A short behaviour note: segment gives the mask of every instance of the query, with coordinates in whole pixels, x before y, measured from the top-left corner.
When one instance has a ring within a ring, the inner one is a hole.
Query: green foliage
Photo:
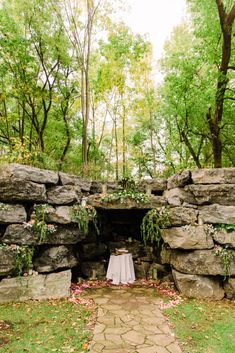
[[[235,250],[231,249],[230,249],[226,246],[222,247],[222,246],[217,245],[214,250],[215,255],[219,257],[222,263],[224,272],[224,279],[225,279],[230,276],[231,261],[234,259],[235,259]]]
[[[178,165],[184,168],[211,166],[215,163],[216,155],[213,156],[215,139],[218,147],[222,143],[223,166],[234,166],[234,123],[233,118],[235,105],[230,103],[234,98],[233,84],[234,76],[234,70],[225,70],[221,75],[222,56],[229,58],[229,54],[222,54],[223,48],[230,46],[222,46],[223,38],[216,1],[188,0],[191,22],[186,22],[175,28],[170,39],[165,46],[165,55],[161,61],[164,74],[164,81],[160,93],[160,108],[159,115],[164,116],[166,127],[165,136],[166,140],[163,145],[163,151],[167,159],[172,162],[172,167],[178,169]],[[223,100],[223,112],[222,123],[215,117],[216,105],[221,99]],[[229,12],[233,5],[232,1],[223,0],[222,5],[225,12]],[[212,123],[214,123],[215,131],[219,131],[219,136],[215,136]],[[234,46],[232,44],[231,59],[234,55]],[[212,115],[209,120],[209,111]]]
[[[235,224],[217,224],[213,227],[215,227],[215,230],[225,230],[227,232],[231,232],[235,231]]]
[[[143,239],[145,245],[149,242],[154,243],[152,242],[157,242],[158,246],[159,245],[161,238],[161,230],[162,228],[166,228],[170,226],[170,222],[169,211],[167,208],[163,207],[158,211],[157,209],[153,209],[147,212],[143,219],[141,226],[141,235]]]
[[[34,247],[25,245],[18,246],[20,245],[14,245],[16,246],[12,247],[16,253],[16,260],[15,267],[14,271],[16,276],[21,276],[24,272],[28,273],[31,268],[33,267],[32,260],[34,253]]]
[[[36,235],[38,236],[39,240],[39,244],[45,242],[49,234],[53,234],[56,230],[56,226],[51,224],[47,224],[46,221],[45,217],[51,206],[47,204],[43,204],[41,205],[36,205],[35,208],[35,219],[32,225],[32,228]]]
[[[134,179],[130,178],[131,177],[127,177],[122,179],[118,182],[118,184],[121,189],[121,190],[113,192],[114,193],[109,193],[103,197],[102,196],[101,202],[108,202],[106,203],[118,202],[122,204],[127,204],[129,200],[138,203],[143,203],[145,204],[149,202],[149,197],[144,193],[138,191]]]
[[[149,202],[149,197],[144,193],[134,191],[122,190],[123,191],[119,191],[107,194],[106,196],[102,197],[101,202],[108,202],[106,203],[118,202],[122,204],[127,204],[129,200],[137,203],[143,203],[145,204]]]
[[[97,216],[97,212],[95,208],[91,206],[87,205],[86,206],[78,205],[74,205],[72,209],[71,218],[73,222],[77,223],[80,230],[86,235],[89,233],[89,223],[92,222],[94,226],[97,233],[98,235],[99,233],[98,220]]]
[[[33,268],[33,263],[32,261],[35,249],[33,246],[23,245],[12,244],[10,245],[3,243],[0,244],[0,249],[11,249],[16,255],[15,259],[14,274],[16,276],[23,276],[21,275],[25,273],[29,274],[29,270]]]

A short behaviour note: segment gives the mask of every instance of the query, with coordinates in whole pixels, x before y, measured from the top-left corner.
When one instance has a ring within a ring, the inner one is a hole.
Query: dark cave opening
[[[154,243],[145,245],[141,237],[141,225],[143,218],[150,209],[111,209],[97,208],[97,212],[99,223],[100,235],[96,234],[94,227],[90,223],[90,230],[88,235],[84,241],[78,246],[79,262],[79,266],[73,269],[73,278],[78,277],[87,279],[92,278],[104,279],[106,274],[110,255],[116,248],[126,248],[132,255],[135,270],[136,278],[146,278],[152,275],[153,268],[157,269],[159,278],[169,274],[170,270],[167,266],[161,264],[160,258],[161,242],[159,245]]]

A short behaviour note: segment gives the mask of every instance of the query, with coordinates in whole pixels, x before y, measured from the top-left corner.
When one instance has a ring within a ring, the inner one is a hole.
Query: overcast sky
[[[132,28],[133,32],[147,35],[153,46],[154,72],[156,77],[156,81],[161,80],[161,76],[158,72],[156,65],[157,60],[162,56],[164,44],[169,37],[174,27],[181,23],[186,14],[186,0],[126,0],[126,5],[130,5],[129,11],[125,18],[125,22]]]
[[[155,58],[159,58],[162,54],[163,46],[165,41],[169,36],[173,28],[180,23],[185,15],[186,11],[186,0],[127,0],[126,2],[130,4],[130,11],[127,16],[126,20],[134,32],[137,32],[142,34],[147,33],[149,34],[149,38],[154,46]]]

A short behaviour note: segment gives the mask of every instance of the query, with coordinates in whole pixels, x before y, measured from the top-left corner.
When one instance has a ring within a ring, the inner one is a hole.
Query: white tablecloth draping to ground
[[[108,279],[112,280],[112,284],[116,284],[117,285],[121,283],[123,284],[132,283],[135,281],[135,275],[133,262],[132,258],[132,254],[128,253],[129,254],[115,255],[111,255],[109,261],[106,277]]]

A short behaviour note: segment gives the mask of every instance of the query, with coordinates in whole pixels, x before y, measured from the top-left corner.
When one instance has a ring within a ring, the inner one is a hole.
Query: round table
[[[106,277],[107,279],[112,280],[112,284],[116,284],[117,285],[121,283],[122,284],[133,283],[135,280],[135,275],[133,262],[132,255],[131,253],[124,253],[126,254],[116,255],[111,255],[109,261]]]

